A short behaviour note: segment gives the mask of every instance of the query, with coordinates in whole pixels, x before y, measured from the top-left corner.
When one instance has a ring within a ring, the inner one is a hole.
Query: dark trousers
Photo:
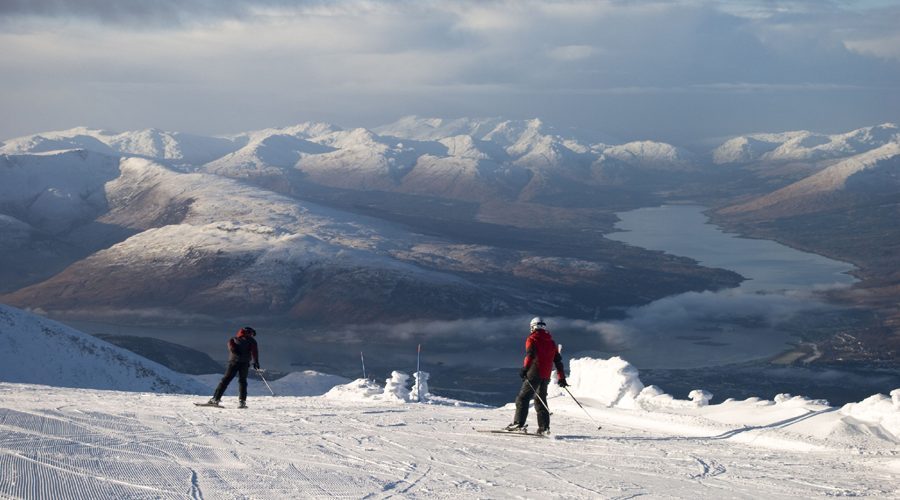
[[[526,422],[529,409],[529,403],[535,395],[535,389],[537,389],[537,394],[540,398],[540,401],[535,401],[534,405],[537,416],[538,424],[539,429],[549,429],[550,421],[550,416],[549,411],[544,405],[547,400],[547,394],[549,379],[541,379],[536,377],[530,380],[528,379],[523,380],[522,386],[516,400],[516,411],[514,423],[524,427]]]
[[[239,391],[239,400],[246,400],[247,394],[247,379],[250,367],[250,363],[230,362],[227,367],[225,372],[214,393],[214,399],[220,400],[228,386],[235,376],[238,375]]]

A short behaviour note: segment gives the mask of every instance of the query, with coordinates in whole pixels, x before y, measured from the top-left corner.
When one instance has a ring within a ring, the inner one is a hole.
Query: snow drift
[[[619,356],[608,359],[579,358],[571,360],[568,380],[572,394],[595,408],[603,407],[638,411],[646,415],[682,415],[700,418],[711,423],[740,424],[750,429],[766,430],[791,425],[793,430],[812,436],[836,439],[846,436],[866,435],[888,442],[900,442],[900,389],[893,390],[888,397],[879,393],[860,402],[846,405],[840,409],[829,406],[827,401],[778,393],[771,401],[755,397],[740,401],[728,399],[718,404],[708,404],[714,395],[699,388],[689,392],[687,400],[678,399],[656,386],[646,386],[641,382],[638,369]],[[557,388],[548,401],[552,407],[569,396]]]

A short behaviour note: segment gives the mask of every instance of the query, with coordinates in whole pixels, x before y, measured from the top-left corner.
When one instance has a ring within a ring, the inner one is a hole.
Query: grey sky
[[[757,0],[718,2],[696,0],[528,1],[347,0],[341,1],[236,0],[168,0],[123,2],[115,0],[0,0],[0,138],[81,125],[119,130],[154,127],[212,135],[319,119],[343,126],[374,126],[410,114],[447,117],[471,116],[540,117],[555,125],[587,128],[625,139],[658,139],[682,144],[738,133],[800,129],[836,132],[900,119],[900,0]]]

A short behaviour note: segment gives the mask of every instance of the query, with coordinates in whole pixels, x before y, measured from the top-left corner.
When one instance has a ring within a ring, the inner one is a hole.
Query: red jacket
[[[536,371],[540,378],[549,380],[554,366],[556,367],[558,377],[559,381],[565,379],[564,367],[557,346],[549,332],[543,329],[536,329],[526,340],[525,347],[526,353],[523,366],[527,370],[529,379],[533,376]]]

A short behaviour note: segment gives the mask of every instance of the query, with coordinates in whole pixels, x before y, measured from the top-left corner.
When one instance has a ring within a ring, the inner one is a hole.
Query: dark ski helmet
[[[238,333],[240,334],[242,333],[249,336],[254,337],[256,336],[256,331],[252,328],[248,326],[245,326],[240,329]]]

